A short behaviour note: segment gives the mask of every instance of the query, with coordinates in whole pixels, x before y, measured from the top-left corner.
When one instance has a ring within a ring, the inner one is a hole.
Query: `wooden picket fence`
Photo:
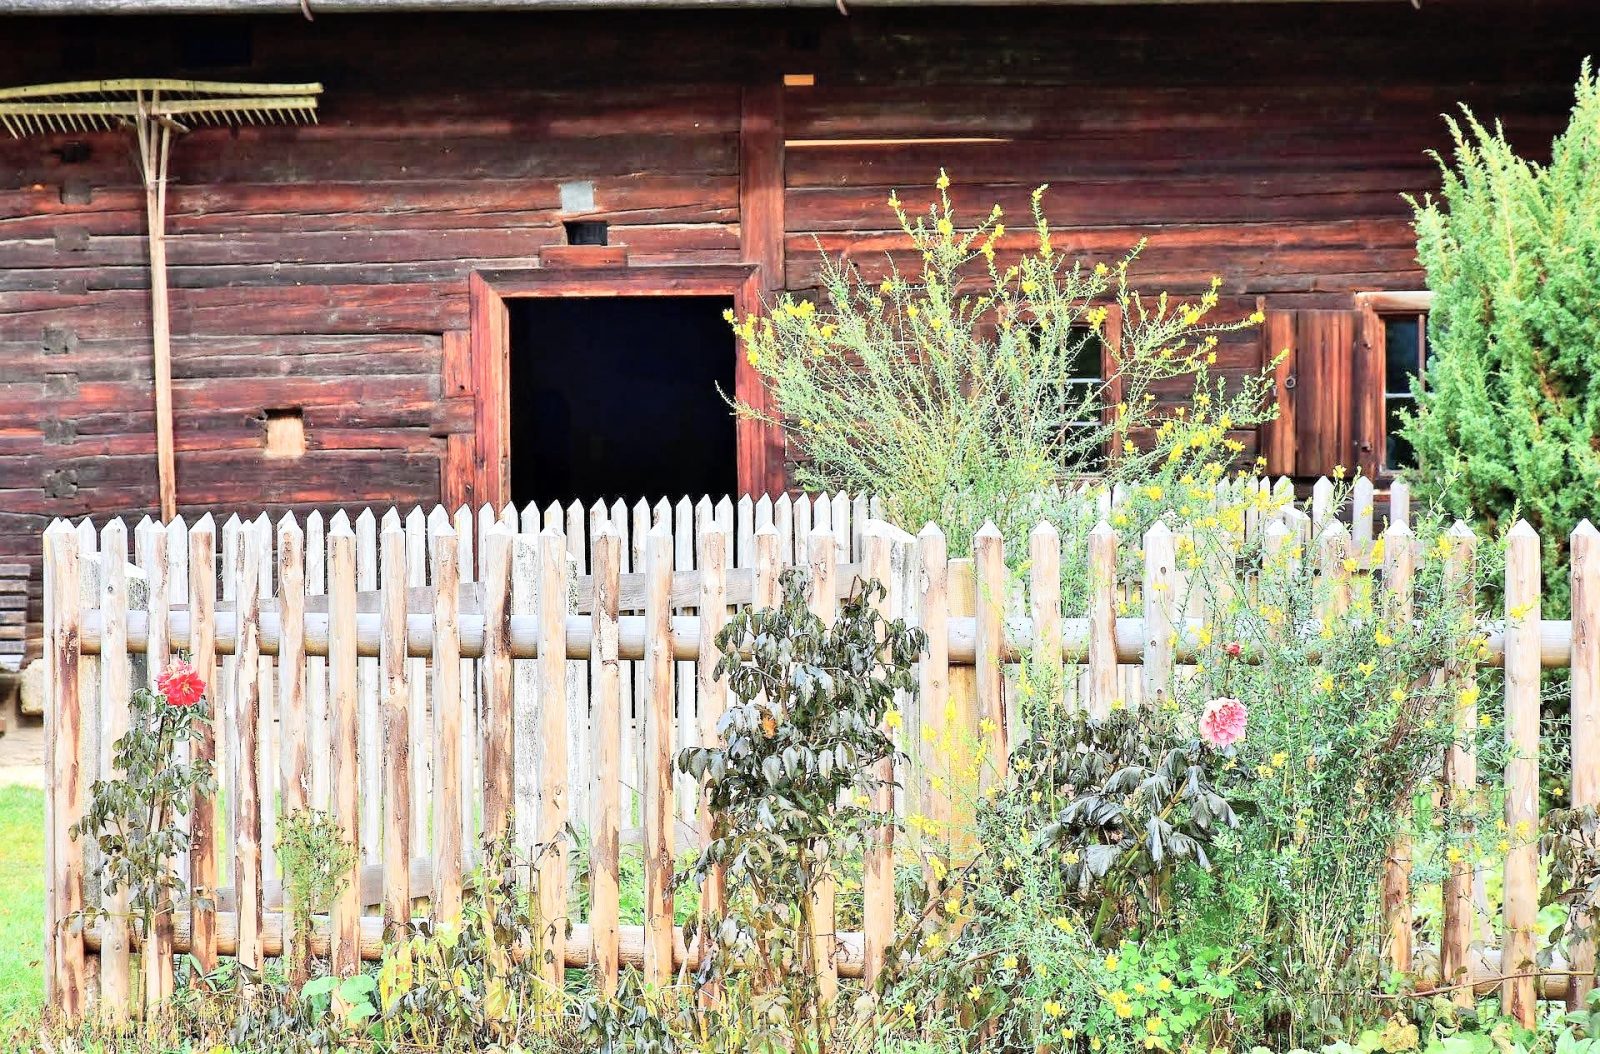
[[[349,883],[312,942],[338,973],[354,972],[419,913],[453,920],[482,838],[506,833],[534,861],[545,968],[554,982],[566,966],[594,969],[608,990],[624,965],[661,984],[696,955],[672,920],[671,879],[677,853],[707,836],[692,780],[672,769],[678,749],[712,740],[727,697],[713,640],[732,608],[774,603],[785,566],[808,568],[813,611],[829,619],[860,578],[887,583],[886,612],[923,627],[931,641],[902,733],[908,764],[878,809],[938,811],[919,731],[951,705],[1002,767],[1018,724],[1010,682],[1025,652],[1072,669],[1066,703],[1098,713],[1165,694],[1194,650],[1203,608],[1187,603],[1174,535],[1159,523],[1142,538],[1143,581],[1119,588],[1117,534],[1104,522],[1088,538],[1092,593],[1087,612],[1061,611],[1061,541],[1049,523],[1030,534],[1026,584],[1013,585],[998,531],[979,531],[971,559],[949,560],[943,534],[932,524],[914,537],[882,521],[867,498],[827,495],[549,509],[312,514],[305,519],[142,522],[131,533],[122,521],[53,524],[46,532],[48,979],[51,1001],[72,1019],[94,1004],[119,1017],[171,993],[176,953],[210,970],[225,955],[255,969],[284,951],[285,921],[275,845],[278,818],[308,806],[330,811],[359,850]],[[194,803],[191,850],[178,865],[190,888],[145,943],[93,883],[93,843],[66,833],[83,814],[93,780],[111,775],[111,744],[127,729],[129,686],[152,681],[179,651],[206,677],[216,722],[194,750],[215,760],[219,795]],[[1508,825],[1537,824],[1539,669],[1573,668],[1573,803],[1600,801],[1600,536],[1586,524],[1573,538],[1573,620],[1541,619],[1537,538],[1524,525],[1509,536],[1505,589],[1508,618],[1488,636],[1488,662],[1506,667],[1507,729],[1515,755],[1505,771]],[[1333,485],[1321,480],[1302,508],[1283,479],[1225,482],[1226,493],[1280,496],[1251,506],[1243,530],[1274,546],[1305,544],[1329,577],[1366,567],[1378,525],[1371,484],[1359,481],[1346,510],[1333,509]],[[816,939],[830,975],[874,977],[893,931],[892,845],[880,838],[864,862],[862,932],[834,934],[823,910]],[[1505,963],[1531,960],[1538,860],[1531,838],[1505,857]],[[1463,862],[1446,877],[1439,965],[1443,982],[1490,967],[1472,956],[1473,879]],[[1384,587],[1408,594],[1411,568],[1406,490],[1395,486],[1387,506]],[[1386,890],[1395,962],[1413,963],[1406,853],[1397,851]],[[643,842],[644,925],[619,925],[619,843]],[[590,917],[569,920],[569,824],[589,833]],[[1471,752],[1457,748],[1445,762],[1446,779],[1458,791],[1477,782]],[[1503,983],[1509,1006],[1531,1014],[1537,977],[1525,972]],[[1462,529],[1451,559],[1471,589],[1471,534]],[[65,921],[87,904],[109,907],[112,919],[87,926]],[[1572,969],[1592,972],[1592,952],[1579,952]],[[1117,614],[1130,597],[1141,598],[1139,614]]]

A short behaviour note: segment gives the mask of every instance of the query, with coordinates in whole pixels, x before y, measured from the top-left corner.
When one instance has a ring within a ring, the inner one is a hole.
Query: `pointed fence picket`
[[[540,959],[554,984],[566,966],[594,968],[608,991],[629,965],[659,984],[699,954],[672,923],[671,885],[679,851],[710,836],[698,788],[673,763],[681,748],[715,742],[727,699],[714,638],[734,608],[775,603],[782,568],[807,567],[812,609],[827,619],[863,575],[886,583],[881,609],[928,632],[916,699],[902,699],[897,736],[906,760],[872,809],[922,818],[960,858],[958,779],[934,747],[971,737],[984,761],[973,792],[1003,777],[1011,746],[1025,733],[1018,715],[1019,659],[1031,652],[1030,684],[1058,684],[1062,703],[1102,717],[1118,706],[1153,705],[1180,686],[1209,606],[1256,595],[1253,581],[1207,585],[1190,536],[1157,523],[1138,538],[1113,528],[1132,495],[1108,491],[1080,552],[1065,551],[1057,527],[1041,522],[1011,563],[998,530],[977,530],[971,557],[950,560],[943,533],[931,524],[914,537],[883,522],[875,499],[832,495],[507,509],[362,510],[247,520],[139,523],[130,542],[125,524],[55,523],[45,533],[49,748],[47,973],[52,997],[69,1017],[83,1015],[93,993],[119,1017],[171,995],[174,955],[191,954],[206,969],[226,955],[254,968],[283,951],[285,916],[273,834],[283,817],[307,806],[329,810],[359,854],[346,886],[314,940],[340,975],[354,972],[425,911],[441,921],[460,917],[463,881],[485,837],[510,829],[537,874]],[[101,904],[92,846],[68,836],[127,721],[127,694],[184,654],[207,681],[216,722],[188,749],[217,763],[219,794],[194,801],[183,892],[141,950],[117,895],[103,901],[113,917],[88,926],[65,921],[85,904]],[[1585,523],[1572,538],[1573,620],[1541,620],[1537,539],[1523,526],[1509,535],[1504,628],[1489,634],[1487,662],[1505,665],[1511,761],[1505,777],[1511,831],[1537,827],[1539,669],[1570,664],[1573,670],[1573,803],[1600,800],[1600,534]],[[1372,488],[1319,482],[1302,509],[1284,479],[1224,482],[1210,507],[1241,509],[1235,540],[1259,540],[1269,560],[1317,567],[1323,616],[1343,618],[1359,575],[1383,580],[1398,620],[1409,616],[1412,549],[1409,495],[1398,485],[1380,522]],[[832,878],[818,891],[813,938],[828,984],[880,970],[893,924],[893,841],[887,826],[873,835],[864,860],[862,932],[835,933]],[[1531,957],[1538,858],[1531,838],[1506,853],[1504,963]],[[1445,877],[1439,955],[1443,983],[1473,969],[1473,876],[1454,864]],[[1397,843],[1385,887],[1394,963],[1412,962],[1408,848]],[[619,925],[621,853],[644,855],[644,926]],[[589,916],[567,918],[571,830],[588,841]],[[1477,794],[1475,760],[1464,742],[1444,759],[1443,795]],[[1460,525],[1450,533],[1447,572],[1463,591],[1472,589],[1472,534]],[[1069,559],[1089,573],[1085,608],[1062,610],[1061,569]],[[1508,1011],[1529,1015],[1537,988],[1531,975],[1504,986]],[[1464,658],[1442,674],[1465,686],[1474,674]],[[725,892],[713,874],[704,901],[713,909]],[[1573,964],[1588,970],[1594,952],[1580,945]],[[1470,730],[1476,714],[1464,704],[1456,720]]]

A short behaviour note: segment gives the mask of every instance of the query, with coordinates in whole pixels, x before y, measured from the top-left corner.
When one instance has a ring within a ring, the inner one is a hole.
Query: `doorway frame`
[[[718,264],[617,266],[477,271],[468,278],[469,319],[465,371],[473,389],[473,457],[445,468],[444,491],[468,497],[467,504],[502,508],[510,498],[510,353],[509,300],[539,297],[590,298],[664,296],[705,296],[732,297],[734,313],[740,318],[763,310],[757,264]],[[779,425],[743,416],[736,421],[736,479],[741,494],[778,496],[785,490],[783,433]],[[735,398],[766,417],[771,412],[766,385],[733,340]]]

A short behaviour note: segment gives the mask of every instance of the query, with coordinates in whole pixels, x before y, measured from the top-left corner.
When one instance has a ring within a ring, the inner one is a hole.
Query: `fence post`
[[[1464,853],[1460,860],[1450,863],[1442,885],[1442,919],[1440,960],[1442,985],[1453,986],[1452,998],[1459,1006],[1470,1007],[1476,1002],[1470,979],[1470,952],[1473,912],[1473,865]],[[1476,680],[1472,659],[1464,655],[1449,665],[1447,675],[1456,700],[1453,742],[1445,754],[1444,771],[1446,815],[1470,815],[1478,800],[1475,752],[1471,742],[1477,733]],[[1475,621],[1474,534],[1459,520],[1446,532],[1445,587],[1467,605],[1465,631]],[[1463,828],[1469,836],[1475,828],[1472,819],[1463,820]]]
[[[1412,860],[1412,838],[1402,827],[1394,838],[1384,872],[1384,906],[1388,924],[1391,969],[1402,974],[1410,974],[1413,962],[1412,935],[1413,918],[1410,883]],[[1382,612],[1395,635],[1411,632],[1415,559],[1414,538],[1408,527],[1393,523],[1384,533],[1384,583],[1388,596],[1387,612]],[[1410,814],[1410,801],[1402,800],[1395,803],[1395,813],[1403,820]]]
[[[262,564],[262,548],[260,534],[248,523],[243,527],[236,558],[235,643],[234,741],[228,755],[232,762],[230,787],[235,805],[235,847],[233,882],[237,904],[238,934],[237,958],[241,965],[258,971],[264,964],[261,828],[260,747],[261,719],[259,632],[260,597],[259,586]]]
[[[885,757],[876,766],[872,809],[885,818],[881,825],[867,833],[863,879],[863,983],[870,991],[884,965],[886,952],[893,938],[894,907],[893,852],[893,758]],[[891,541],[888,525],[878,521],[871,521],[863,528],[862,579],[882,583],[886,592],[890,584]],[[875,600],[874,608],[887,618],[889,598],[886,593]],[[885,726],[884,732],[893,742],[893,727]]]
[[[285,815],[307,808],[311,800],[310,782],[312,729],[307,710],[305,636],[305,536],[292,513],[286,513],[279,521],[277,536],[279,583],[278,609],[280,614],[278,664],[281,775],[283,808]]]
[[[463,844],[462,796],[463,768],[462,733],[462,699],[460,683],[459,603],[460,583],[456,531],[446,522],[430,525],[433,548],[434,605],[432,615],[433,632],[433,706],[435,754],[433,772],[433,842],[435,862],[435,884],[432,908],[434,922],[452,929],[459,927],[462,906]]]
[[[102,629],[99,665],[99,738],[98,779],[113,780],[127,775],[114,767],[114,743],[129,732],[131,715],[129,695],[131,684],[127,619],[130,599],[126,568],[128,555],[126,524],[119,518],[113,518],[102,529],[100,541],[100,577],[98,599]],[[124,883],[114,894],[101,889],[102,906],[109,914],[101,924],[100,971],[100,994],[103,1013],[113,1022],[125,1022],[130,1018],[132,1003],[132,927],[130,915],[130,891]]]
[[[542,759],[554,751],[541,741],[540,718],[540,660],[527,658],[512,659],[512,738],[514,785],[514,844],[519,852],[531,856],[536,850],[539,829]],[[539,512],[529,504],[523,529],[511,538],[511,584],[510,611],[512,615],[533,618],[539,610],[540,542]]]
[[[1531,1029],[1536,1020],[1535,936],[1538,890],[1537,830],[1538,818],[1538,745],[1540,706],[1540,559],[1538,534],[1524,521],[1519,521],[1508,534],[1506,558],[1505,699],[1508,755],[1505,767],[1505,813],[1507,848],[1504,867],[1504,937],[1500,969],[1508,978],[1502,988],[1503,1011]]]
[[[510,824],[514,791],[513,750],[514,746],[513,671],[509,632],[513,535],[503,523],[496,522],[483,533],[482,559],[484,595],[483,666],[483,755],[484,837],[495,842],[505,835]]]
[[[835,898],[836,880],[831,859],[824,862],[825,870],[812,892],[812,949],[817,971],[819,997],[824,1005],[831,1006],[837,994]],[[839,537],[832,529],[817,529],[810,537],[808,559],[810,577],[808,608],[827,627],[831,627],[837,616],[836,569],[840,546]]]
[[[410,692],[407,680],[407,568],[406,539],[397,513],[393,509],[383,518],[381,538],[380,637],[381,712],[383,737],[384,813],[382,888],[383,929],[386,940],[397,941],[407,937],[411,919],[410,859],[411,855],[411,791]]]
[[[1570,804],[1573,809],[1600,804],[1600,533],[1587,518],[1578,524],[1570,536],[1572,616],[1571,675],[1571,741],[1572,771]],[[1573,942],[1569,955],[1570,975],[1567,998],[1568,1010],[1581,1010],[1594,987],[1595,947],[1590,939]],[[1573,911],[1572,928],[1584,929],[1593,923],[1587,912]]]
[[[1112,527],[1102,519],[1089,533],[1088,568],[1090,597],[1088,657],[1089,682],[1088,703],[1089,716],[1097,720],[1107,718],[1116,704],[1117,684],[1116,603],[1118,538]]]
[[[718,725],[727,708],[728,681],[715,672],[722,656],[715,640],[727,621],[726,584],[729,536],[720,526],[709,523],[700,535],[698,557],[700,588],[697,600],[700,637],[696,682],[699,708],[698,740],[702,747],[710,748],[719,745]],[[701,893],[702,920],[720,918],[725,906],[724,871],[718,866],[707,875]],[[705,796],[701,793],[698,820],[701,842],[708,845],[714,836],[714,823]],[[758,530],[769,548],[776,543],[776,532],[769,522]],[[752,549],[757,540],[752,536]]]
[[[361,865],[361,830],[358,794],[360,757],[356,641],[356,539],[342,510],[334,516],[327,531],[329,616],[328,648],[331,760],[330,784],[333,813],[343,830],[344,840],[354,850],[352,865],[331,909],[330,965],[334,976],[351,976],[360,971]]]
[[[1164,522],[1158,520],[1146,531],[1144,539],[1143,610],[1144,648],[1142,671],[1144,706],[1161,708],[1168,702],[1175,663],[1176,643],[1175,623],[1180,611],[1177,604],[1175,575],[1176,559],[1174,535]]]
[[[592,609],[594,668],[592,718],[595,761],[592,803],[594,814],[591,847],[591,878],[590,921],[597,985],[604,998],[615,994],[619,965],[619,914],[621,771],[620,748],[622,703],[618,649],[618,621],[621,551],[621,536],[615,524],[606,521],[593,535],[593,568],[594,593]]]
[[[1029,534],[1030,562],[1029,598],[1035,630],[1033,659],[1047,692],[1062,692],[1064,697],[1075,698],[1075,693],[1066,693],[1063,672],[1061,589],[1060,571],[1061,547],[1059,532],[1051,523],[1042,519]]]
[[[952,818],[947,783],[942,790],[933,780],[940,770],[937,748],[941,732],[949,732],[946,711],[950,701],[950,667],[948,659],[948,570],[946,538],[938,526],[930,521],[919,533],[916,540],[918,569],[917,623],[927,633],[927,650],[919,664],[918,714],[913,723],[914,779],[908,793],[908,807],[923,812],[948,843]]]
[[[145,657],[146,685],[152,689],[170,662],[170,609],[175,586],[168,531],[172,530],[174,542],[186,538],[186,530],[180,517],[167,530],[145,517],[134,531],[136,559],[144,573],[148,589],[146,604],[148,629]],[[144,1001],[146,1017],[151,1015],[174,991],[173,961],[174,903],[170,893],[163,893],[153,921],[153,933],[146,935],[143,950]],[[169,861],[176,875],[187,875],[187,855],[180,853]],[[180,757],[186,754],[187,744],[179,744]]]
[[[47,802],[48,826],[47,853],[50,865],[50,883],[47,895],[48,935],[46,958],[47,999],[69,1024],[80,1021],[86,1008],[86,967],[82,927],[68,918],[83,907],[83,845],[69,835],[70,827],[81,820],[86,805],[83,760],[82,686],[80,682],[81,654],[80,546],[76,530],[59,519],[44,534],[44,561],[47,676],[50,690],[46,708],[46,740],[51,776]]]
[[[991,764],[980,779],[980,789],[1004,782],[1008,771],[1011,736],[1005,702],[1001,660],[1007,585],[1003,537],[992,522],[986,522],[974,536],[975,609],[975,652],[974,669],[981,744]]]
[[[672,883],[674,864],[672,745],[673,715],[673,654],[670,614],[673,561],[673,540],[669,525],[659,523],[645,535],[645,657],[642,664],[645,686],[644,739],[644,811],[645,867],[644,974],[646,984],[663,988],[670,980],[673,967],[674,929]]]
[[[209,512],[199,519],[189,533],[189,634],[191,663],[206,685],[211,720],[204,723],[190,746],[193,760],[215,764],[217,726],[222,719],[215,644],[215,610],[217,581],[215,524]],[[195,792],[191,809],[190,880],[190,952],[204,974],[216,969],[217,895],[219,876],[217,852],[217,796]]]
[[[570,579],[566,537],[552,526],[539,535],[538,636],[538,679],[539,737],[542,745],[537,843],[536,883],[540,931],[540,974],[558,989],[564,978],[566,925],[566,858],[562,832],[568,818],[568,759],[567,640],[566,619]]]
[[[406,659],[406,674],[409,697],[407,708],[409,723],[408,741],[411,766],[410,783],[414,805],[411,809],[410,843],[414,848],[428,845],[428,809],[423,805],[432,797],[431,784],[434,761],[429,724],[427,700],[428,696],[427,658],[416,657]],[[414,507],[404,518],[406,580],[408,587],[419,588],[427,585],[427,520],[420,507]]]
[[[381,866],[383,823],[382,795],[378,791],[383,781],[383,738],[379,683],[381,673],[378,658],[362,656],[357,659],[357,685],[360,738],[359,753],[362,786],[371,789],[359,797],[361,839],[360,847],[363,863]],[[361,509],[354,522],[356,574],[355,588],[362,593],[378,591],[377,521],[371,507]]]

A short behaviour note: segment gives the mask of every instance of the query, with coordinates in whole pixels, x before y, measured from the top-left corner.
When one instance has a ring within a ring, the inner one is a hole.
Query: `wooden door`
[[[1357,409],[1366,407],[1359,395],[1355,348],[1359,317],[1356,311],[1335,309],[1269,310],[1263,327],[1264,355],[1267,361],[1286,351],[1276,371],[1280,419],[1267,429],[1264,444],[1270,474],[1303,477],[1333,475],[1340,467],[1347,472],[1365,464],[1358,446]]]

